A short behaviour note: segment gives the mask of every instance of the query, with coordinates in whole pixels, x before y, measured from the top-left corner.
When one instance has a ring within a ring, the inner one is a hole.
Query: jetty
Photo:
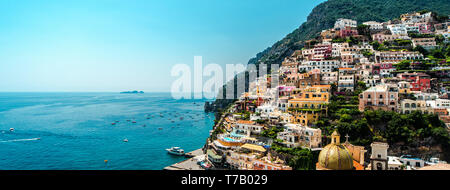
[[[198,149],[196,150],[195,150],[191,152],[185,154],[185,157],[190,158],[197,157],[195,156],[203,155],[203,151],[202,149]]]
[[[165,167],[164,170],[206,170],[203,168],[198,164],[197,165],[197,160],[194,159],[194,157],[202,155],[204,155],[202,149],[198,149],[196,150],[195,150],[186,154],[185,157],[189,158],[189,159],[179,162],[169,166]]]

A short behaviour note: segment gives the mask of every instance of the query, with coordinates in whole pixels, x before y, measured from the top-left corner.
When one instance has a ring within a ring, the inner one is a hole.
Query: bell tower
[[[372,170],[388,170],[388,162],[387,151],[389,147],[390,146],[386,143],[380,142],[375,142],[371,144],[371,148],[372,150],[370,159],[371,169]]]
[[[335,144],[339,145],[340,143],[340,135],[337,131],[336,129],[332,134],[331,137],[332,139],[331,144]]]

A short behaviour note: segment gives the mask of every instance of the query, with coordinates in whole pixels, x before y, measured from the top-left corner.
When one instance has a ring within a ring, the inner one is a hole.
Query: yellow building
[[[308,125],[312,124],[318,120],[320,116],[327,113],[327,109],[326,105],[329,101],[330,92],[331,86],[329,85],[314,85],[303,90],[299,98],[295,98],[288,101],[289,112],[292,116],[291,121],[295,124],[299,124]]]
[[[401,94],[410,94],[411,92],[410,87],[411,89],[411,87],[410,83],[405,81],[402,81],[397,83],[399,87],[399,89],[398,87],[399,91],[398,93]]]

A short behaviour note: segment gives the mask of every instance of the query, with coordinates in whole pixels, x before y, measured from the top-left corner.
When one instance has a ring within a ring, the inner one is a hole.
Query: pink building
[[[314,58],[317,59],[324,59],[332,56],[332,45],[330,44],[316,44],[314,48]]]
[[[419,30],[419,33],[424,34],[428,34],[432,33],[432,25],[429,23],[416,23],[415,26],[418,26]]]
[[[397,110],[398,100],[398,87],[384,84],[385,85],[378,85],[374,87],[372,87],[360,94],[359,101],[359,109],[360,111],[364,111],[365,109],[380,110],[391,111],[395,111]]]
[[[356,28],[350,27],[346,27],[340,30],[339,31],[339,36],[342,38],[344,38],[352,36],[358,35],[358,32]]]

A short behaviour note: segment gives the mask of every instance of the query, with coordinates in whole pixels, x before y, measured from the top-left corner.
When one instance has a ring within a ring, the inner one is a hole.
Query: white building
[[[403,163],[401,162],[399,157],[388,156],[388,169],[391,170],[402,170],[402,167]]]
[[[371,78],[365,78],[364,81],[365,85],[366,83],[366,87],[371,88],[369,87],[374,87],[378,85],[382,84],[382,82],[379,76],[377,75],[376,75]]]
[[[253,134],[259,134],[264,130],[264,126],[255,124],[256,123],[252,121],[240,120],[236,122],[235,129],[243,131],[245,131],[248,135]]]
[[[346,91],[353,91],[354,89],[356,78],[355,79],[356,70],[351,68],[339,68],[338,81],[338,90],[339,92]]]
[[[260,106],[258,106],[255,110],[256,113],[259,113],[261,118],[269,118],[269,115],[277,110],[278,107],[267,103],[265,104],[264,104]]]
[[[417,93],[414,93],[414,95],[417,99],[418,100],[426,100],[424,101],[435,100],[439,98],[439,97],[438,93],[426,93],[421,92]]]
[[[315,129],[301,125],[297,124],[286,124],[285,127],[284,125],[285,129],[283,132],[278,133],[278,134],[277,138],[283,141],[283,144],[291,148],[297,147],[310,148],[316,148],[320,147],[321,141],[321,130],[319,129]]]
[[[446,43],[450,43],[450,32],[447,32],[443,34],[444,38],[445,38],[444,42]]]
[[[338,79],[338,72],[325,72],[321,73],[321,84],[329,85],[327,84],[333,84],[337,83]]]
[[[392,35],[408,35],[406,27],[404,24],[395,24],[391,25],[388,25],[387,28],[391,31]]]
[[[408,167],[408,166],[412,168],[412,169],[416,169],[419,168],[424,167],[425,161],[421,159],[412,157],[411,155],[403,155],[405,156],[401,156],[399,159],[401,163]]]
[[[419,33],[419,26],[415,25],[406,25],[406,28],[407,32],[415,33]]]
[[[321,60],[319,61],[308,61],[302,62],[299,66],[299,70],[308,72],[315,69],[319,69],[321,73],[322,72],[332,72],[336,69],[340,67],[340,61],[336,60]]]
[[[357,27],[357,21],[349,19],[339,18],[341,19],[338,19],[335,23],[334,29],[339,29],[337,30],[344,29],[347,27]]]
[[[450,100],[448,99],[436,99],[435,108],[446,108],[444,109],[450,108]]]
[[[367,21],[369,22],[365,22],[362,24],[369,26],[369,29],[372,30],[382,30],[383,28],[383,24],[375,21]]]

